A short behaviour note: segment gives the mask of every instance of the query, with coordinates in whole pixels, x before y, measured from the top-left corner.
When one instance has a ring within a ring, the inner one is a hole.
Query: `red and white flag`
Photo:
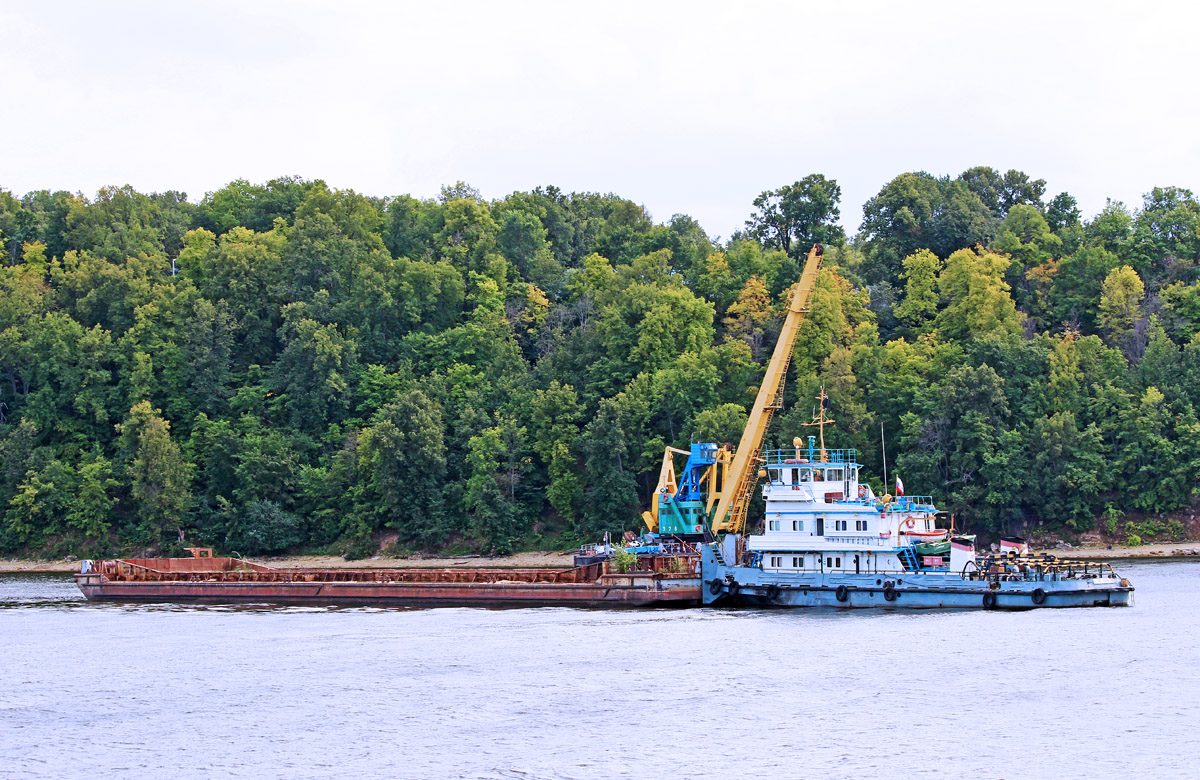
[[[905,495],[903,483],[899,476],[897,474],[896,481],[896,492],[897,496],[903,496]]]

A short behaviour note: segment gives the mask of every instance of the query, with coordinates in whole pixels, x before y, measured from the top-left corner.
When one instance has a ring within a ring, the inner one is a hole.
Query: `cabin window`
[[[841,568],[841,561],[840,557],[836,557],[838,558],[835,558],[835,568]]]
[[[793,531],[804,531],[804,522],[800,520],[792,520]]]
[[[868,530],[867,521],[865,520],[856,520],[856,531],[864,531]]]
[[[773,568],[782,568],[782,556],[772,556],[770,559],[770,566]]]
[[[780,531],[780,520],[770,520],[768,523],[768,529],[771,531]]]
[[[800,557],[792,557],[792,567],[795,568],[800,569],[804,568],[804,559],[801,555]]]
[[[848,521],[844,520],[835,520],[835,530],[842,531],[848,530]]]
[[[830,557],[826,559],[826,567],[829,568],[833,568],[833,561],[832,557]]]

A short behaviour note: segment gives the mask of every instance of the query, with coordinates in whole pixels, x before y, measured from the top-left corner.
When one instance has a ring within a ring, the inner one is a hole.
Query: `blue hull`
[[[1088,579],[1005,580],[995,581],[965,579],[957,574],[941,571],[858,574],[850,572],[768,572],[756,567],[721,565],[710,547],[704,547],[702,560],[705,605],[776,607],[826,607],[844,609],[873,608],[924,609],[992,609],[1021,610],[1045,607],[1133,606],[1133,589],[1125,580]]]

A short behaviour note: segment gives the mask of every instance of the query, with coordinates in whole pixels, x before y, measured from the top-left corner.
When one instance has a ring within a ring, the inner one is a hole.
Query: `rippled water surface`
[[[1200,563],[1147,561],[1119,567],[1139,588],[1133,609],[1042,610],[1022,613],[946,613],[682,610],[678,611],[306,609],[89,605],[65,575],[0,576],[0,778],[159,778],[172,777],[341,778],[1090,778],[1196,778],[1200,736]]]

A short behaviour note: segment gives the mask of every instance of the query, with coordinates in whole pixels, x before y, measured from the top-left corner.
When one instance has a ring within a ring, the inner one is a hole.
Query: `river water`
[[[1133,609],[1040,610],[1020,613],[971,612],[669,611],[249,608],[88,605],[65,574],[0,576],[0,778],[420,778],[1085,778],[1200,777],[1200,563],[1185,561],[1125,562],[1118,568],[1138,589]]]

